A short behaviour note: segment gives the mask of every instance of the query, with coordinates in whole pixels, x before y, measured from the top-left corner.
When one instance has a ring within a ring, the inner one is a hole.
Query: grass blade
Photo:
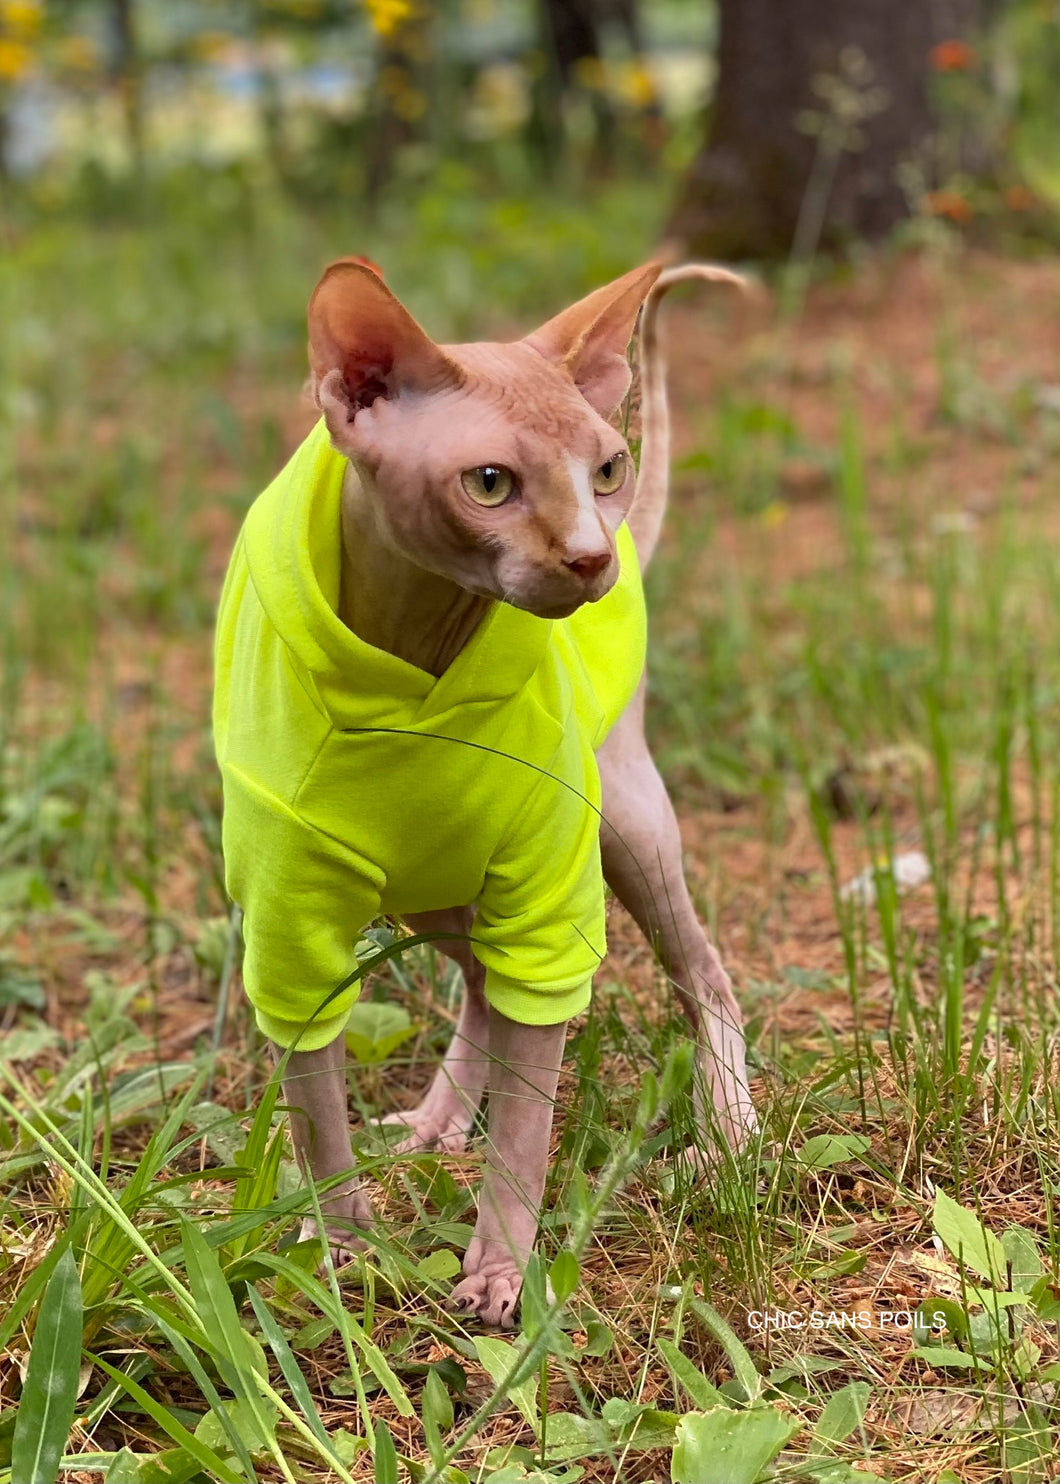
[[[262,1398],[261,1383],[269,1378],[259,1376],[249,1335],[240,1322],[234,1301],[215,1252],[211,1250],[196,1227],[183,1218],[181,1224],[183,1250],[190,1284],[199,1308],[200,1316],[225,1359],[221,1364],[222,1373],[238,1399],[246,1400],[262,1439],[266,1441],[284,1477],[294,1484],[293,1478],[275,1439],[275,1424]]]
[[[397,1454],[393,1440],[385,1420],[379,1419],[376,1424],[374,1438],[374,1467],[376,1484],[399,1484],[398,1463]]]
[[[289,1345],[267,1304],[254,1286],[250,1285],[248,1289],[250,1300],[263,1332],[280,1366],[283,1375],[310,1428],[324,1446],[330,1448],[328,1436],[303,1374]]]
[[[725,1405],[724,1397],[682,1351],[671,1341],[661,1335],[655,1342],[671,1372],[674,1379],[690,1397],[695,1407],[707,1412],[717,1406]]]
[[[27,1372],[14,1429],[11,1466],[12,1478],[23,1484],[54,1484],[72,1423],[76,1401],[81,1357],[82,1305],[80,1278],[72,1252],[67,1247],[57,1262],[42,1301],[34,1334]]]

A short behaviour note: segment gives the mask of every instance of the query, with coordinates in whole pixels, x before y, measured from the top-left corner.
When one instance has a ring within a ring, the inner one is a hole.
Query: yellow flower
[[[0,24],[7,31],[16,36],[29,37],[35,35],[40,29],[43,18],[42,6],[30,0],[0,0]]]
[[[770,530],[776,529],[786,521],[789,513],[788,506],[781,500],[773,498],[761,511],[758,518],[761,524],[765,529]]]
[[[650,70],[639,60],[633,60],[622,68],[619,78],[619,91],[621,96],[633,106],[640,109],[647,108],[656,101],[656,89]]]
[[[412,0],[364,0],[366,10],[376,33],[385,39],[390,37],[408,21],[412,13],[413,7]]]
[[[29,49],[21,42],[0,37],[0,81],[14,81],[23,75],[29,68],[31,57]]]

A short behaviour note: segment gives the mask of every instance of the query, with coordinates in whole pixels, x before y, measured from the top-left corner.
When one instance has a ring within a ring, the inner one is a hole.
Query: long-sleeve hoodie
[[[476,903],[472,950],[486,969],[486,997],[508,1017],[525,1024],[554,1024],[584,1009],[605,943],[604,900],[599,848],[600,787],[594,752],[632,696],[643,669],[646,627],[638,564],[628,527],[619,529],[620,578],[604,599],[553,622],[498,602],[440,679],[360,640],[337,617],[341,555],[340,501],[345,459],[332,449],[320,422],[248,513],[222,591],[216,642],[215,741],[224,783],[223,841],[228,890],[244,911],[245,985],[262,1031],[281,1045],[319,1048],[342,1032],[358,986],[327,999],[355,966],[354,945],[375,917]]]

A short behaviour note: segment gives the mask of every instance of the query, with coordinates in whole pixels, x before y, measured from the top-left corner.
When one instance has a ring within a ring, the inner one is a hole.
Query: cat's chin
[[[562,604],[548,605],[541,605],[531,602],[521,602],[510,600],[513,606],[520,608],[542,619],[557,620],[568,618],[587,602],[589,598],[580,598]]]

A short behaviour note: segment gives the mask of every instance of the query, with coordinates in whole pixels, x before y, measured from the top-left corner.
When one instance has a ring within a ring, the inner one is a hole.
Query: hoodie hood
[[[341,495],[347,460],[332,448],[322,419],[247,514],[243,539],[250,580],[267,617],[294,658],[307,672],[336,727],[357,727],[413,704],[429,715],[447,709],[457,694],[462,702],[495,702],[516,694],[532,677],[548,648],[553,622],[496,602],[463,650],[439,678],[359,639],[338,617],[342,554]]]

